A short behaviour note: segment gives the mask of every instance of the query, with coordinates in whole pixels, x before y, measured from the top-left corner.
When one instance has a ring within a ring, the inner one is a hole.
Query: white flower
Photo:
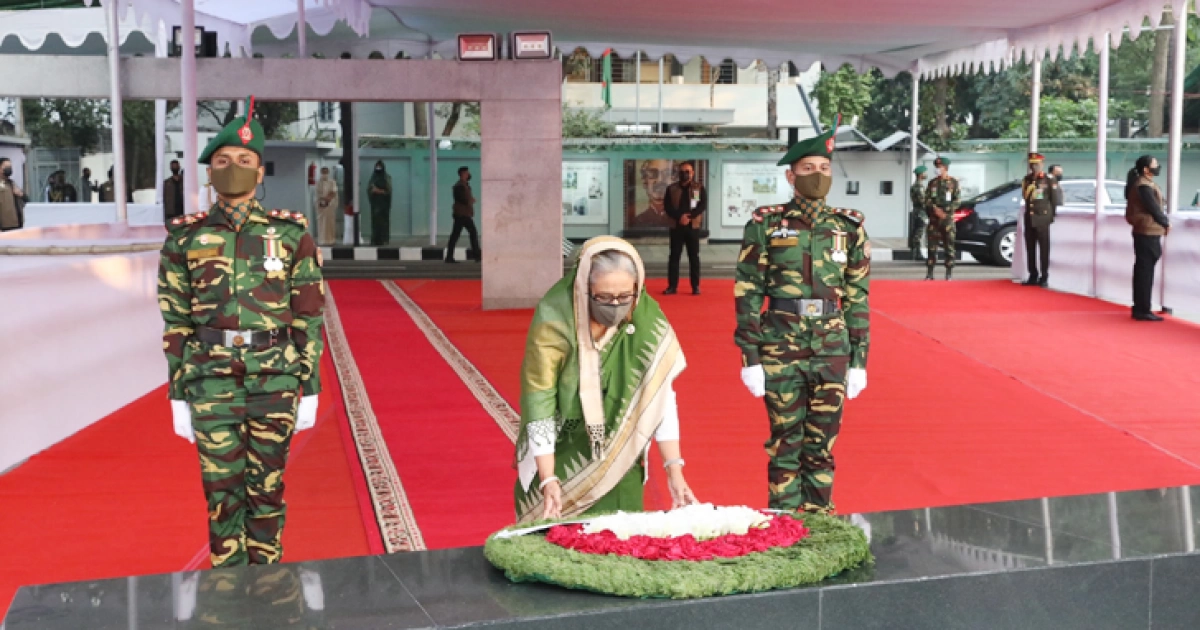
[[[773,517],[744,506],[717,507],[710,504],[698,504],[667,512],[621,513],[592,519],[584,528],[584,533],[591,534],[609,530],[621,540],[626,540],[631,536],[642,535],[654,537],[678,537],[690,534],[699,540],[710,539],[729,534],[745,535],[751,527],[764,527]]]
[[[626,334],[629,335],[633,335],[636,331],[635,327],[632,323],[627,325],[625,329]]]

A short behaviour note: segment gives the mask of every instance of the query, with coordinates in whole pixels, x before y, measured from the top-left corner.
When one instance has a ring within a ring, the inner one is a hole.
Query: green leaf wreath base
[[[734,558],[719,558],[708,561],[651,561],[621,556],[588,554],[564,548],[546,541],[541,533],[502,539],[490,536],[483,549],[486,558],[513,582],[541,582],[569,588],[625,597],[682,599],[761,592],[818,583],[844,571],[873,561],[865,535],[859,528],[836,517],[814,514],[799,514],[811,535],[794,545]],[[533,525],[552,523],[556,521],[541,521]]]

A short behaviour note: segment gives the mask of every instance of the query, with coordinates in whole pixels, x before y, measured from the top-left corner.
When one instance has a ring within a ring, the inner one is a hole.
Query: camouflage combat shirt
[[[169,392],[171,400],[186,400],[189,384],[216,377],[233,377],[242,381],[249,394],[268,394],[288,386],[294,376],[304,396],[320,393],[319,361],[324,348],[322,335],[324,298],[320,253],[307,229],[303,215],[280,210],[266,211],[254,200],[239,209],[249,214],[240,230],[235,230],[221,201],[206,212],[175,218],[168,226],[168,235],[161,253],[158,286],[159,303],[165,325],[163,340],[169,369]],[[197,326],[226,330],[263,331],[290,329],[291,342],[264,349],[233,348],[202,343],[192,336]],[[208,394],[227,396],[229,392],[191,391],[193,399]]]
[[[741,350],[744,366],[758,365],[765,354],[781,361],[797,360],[815,356],[850,356],[850,368],[865,368],[869,344],[869,315],[868,292],[870,264],[870,245],[861,213],[853,210],[831,208],[820,201],[797,199],[785,205],[758,208],[745,227],[742,246],[736,271],[735,295],[737,326],[734,340]],[[822,299],[840,302],[842,313],[821,317],[802,317],[793,313],[763,309],[765,297],[800,299]]]

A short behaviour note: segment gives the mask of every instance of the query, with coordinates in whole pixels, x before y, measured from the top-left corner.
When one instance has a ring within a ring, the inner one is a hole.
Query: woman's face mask
[[[212,169],[210,178],[214,188],[220,195],[227,197],[241,197],[254,191],[258,184],[258,170],[240,166],[236,164],[231,165],[218,169]]]
[[[1151,174],[1157,177],[1161,175],[1161,165],[1159,165],[1152,168],[1148,169]]]
[[[591,305],[591,315],[592,319],[606,328],[610,328],[616,325],[627,317],[632,307],[632,302],[625,304],[621,304],[598,301],[596,298],[592,298]]]

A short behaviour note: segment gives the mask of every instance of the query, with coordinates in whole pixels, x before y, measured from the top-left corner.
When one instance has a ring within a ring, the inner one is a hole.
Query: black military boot
[[[1039,280],[1037,275],[1031,275],[1026,281],[1021,284],[1024,286],[1035,286],[1039,284]]]
[[[934,280],[933,273],[933,268],[934,267],[930,266],[927,269],[927,274],[925,278],[926,281],[930,281]]]
[[[948,281],[952,280],[952,276],[953,268],[951,267],[947,267],[945,271],[945,280]]]
[[[1044,275],[1039,279],[1038,286],[1042,288],[1047,288],[1048,286],[1048,277]]]

